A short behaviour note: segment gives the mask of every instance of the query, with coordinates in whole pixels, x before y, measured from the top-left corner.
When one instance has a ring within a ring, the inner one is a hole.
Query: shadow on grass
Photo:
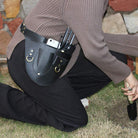
[[[124,102],[124,100],[120,102],[113,106],[107,109],[108,116],[109,120],[113,121],[116,125],[120,125],[122,127],[132,128],[136,130],[138,130],[138,117],[137,120],[133,121],[132,121],[128,118],[127,107],[128,103],[126,99]],[[137,112],[138,110],[138,105],[137,107]]]

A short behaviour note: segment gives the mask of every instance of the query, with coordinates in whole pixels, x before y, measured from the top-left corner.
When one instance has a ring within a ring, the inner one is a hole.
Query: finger
[[[136,101],[134,100],[138,99],[138,93],[136,96],[135,95],[133,99],[132,97],[132,101]]]
[[[130,91],[135,87],[133,86],[131,87],[126,87],[128,88],[124,87],[126,88],[120,88],[125,91]]]
[[[127,91],[129,89],[125,88],[120,88],[124,91]]]
[[[134,101],[134,100],[138,99],[138,86],[135,93],[135,95],[132,100]]]
[[[123,94],[129,96],[134,96],[136,93],[136,87],[135,87],[131,90],[133,91],[128,91]]]
[[[130,88],[128,91],[128,89],[124,89],[122,88],[123,91],[127,93],[130,93],[134,93],[135,89],[134,88],[133,92],[132,91],[132,89],[130,92]]]
[[[133,95],[136,94],[136,87],[135,87],[131,90],[133,91],[127,91]]]
[[[128,93],[124,93],[124,95],[129,96],[134,96],[135,94],[130,93],[126,92]]]
[[[128,88],[121,88],[122,90],[127,92],[128,90]]]
[[[138,94],[138,86],[136,89],[136,94]]]

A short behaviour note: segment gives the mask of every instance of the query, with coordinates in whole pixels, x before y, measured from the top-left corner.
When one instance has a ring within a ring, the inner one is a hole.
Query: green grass
[[[0,74],[0,82],[2,82],[4,78],[4,76]]]
[[[68,133],[60,131],[51,127],[47,126],[31,125],[33,124],[24,123],[17,121],[1,118],[0,119],[0,138],[137,138],[138,136],[138,122],[131,122],[128,118],[125,112],[126,112],[126,103],[127,99],[123,94],[121,90],[121,87],[123,87],[123,84],[119,84],[121,85],[115,87],[111,82],[109,85],[100,91],[96,94],[88,98],[90,100],[90,104],[88,108],[86,109],[88,114],[89,120],[89,121],[86,127],[81,128],[73,132]],[[12,81],[9,75],[0,75],[0,82],[1,82],[12,85],[13,87],[17,87],[16,86]],[[129,124],[128,126],[126,125]]]

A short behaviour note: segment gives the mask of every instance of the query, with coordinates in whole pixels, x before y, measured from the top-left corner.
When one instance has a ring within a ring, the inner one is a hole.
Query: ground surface
[[[90,102],[90,106],[86,109],[88,114],[89,120],[89,121],[86,127],[81,128],[73,132],[69,133],[62,132],[55,129],[51,127],[35,125],[24,123],[17,121],[0,118],[0,138],[137,138],[138,136],[138,120],[134,121],[130,121],[127,115],[127,109],[126,111],[127,104],[127,100],[126,98],[121,91],[122,84],[116,87],[114,87],[112,83],[106,87],[96,94],[90,97],[89,98]],[[4,76],[0,75],[0,81],[4,83],[9,84],[14,87],[17,87],[11,79],[8,74],[4,75]]]

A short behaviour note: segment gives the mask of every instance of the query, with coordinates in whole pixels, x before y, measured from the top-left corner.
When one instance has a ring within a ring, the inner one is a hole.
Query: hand
[[[130,73],[130,74],[124,81],[124,86],[126,87],[121,89],[126,92],[124,94],[124,95],[131,96],[132,97],[132,101],[136,100],[137,98],[138,100],[138,81],[133,74],[134,73]]]

